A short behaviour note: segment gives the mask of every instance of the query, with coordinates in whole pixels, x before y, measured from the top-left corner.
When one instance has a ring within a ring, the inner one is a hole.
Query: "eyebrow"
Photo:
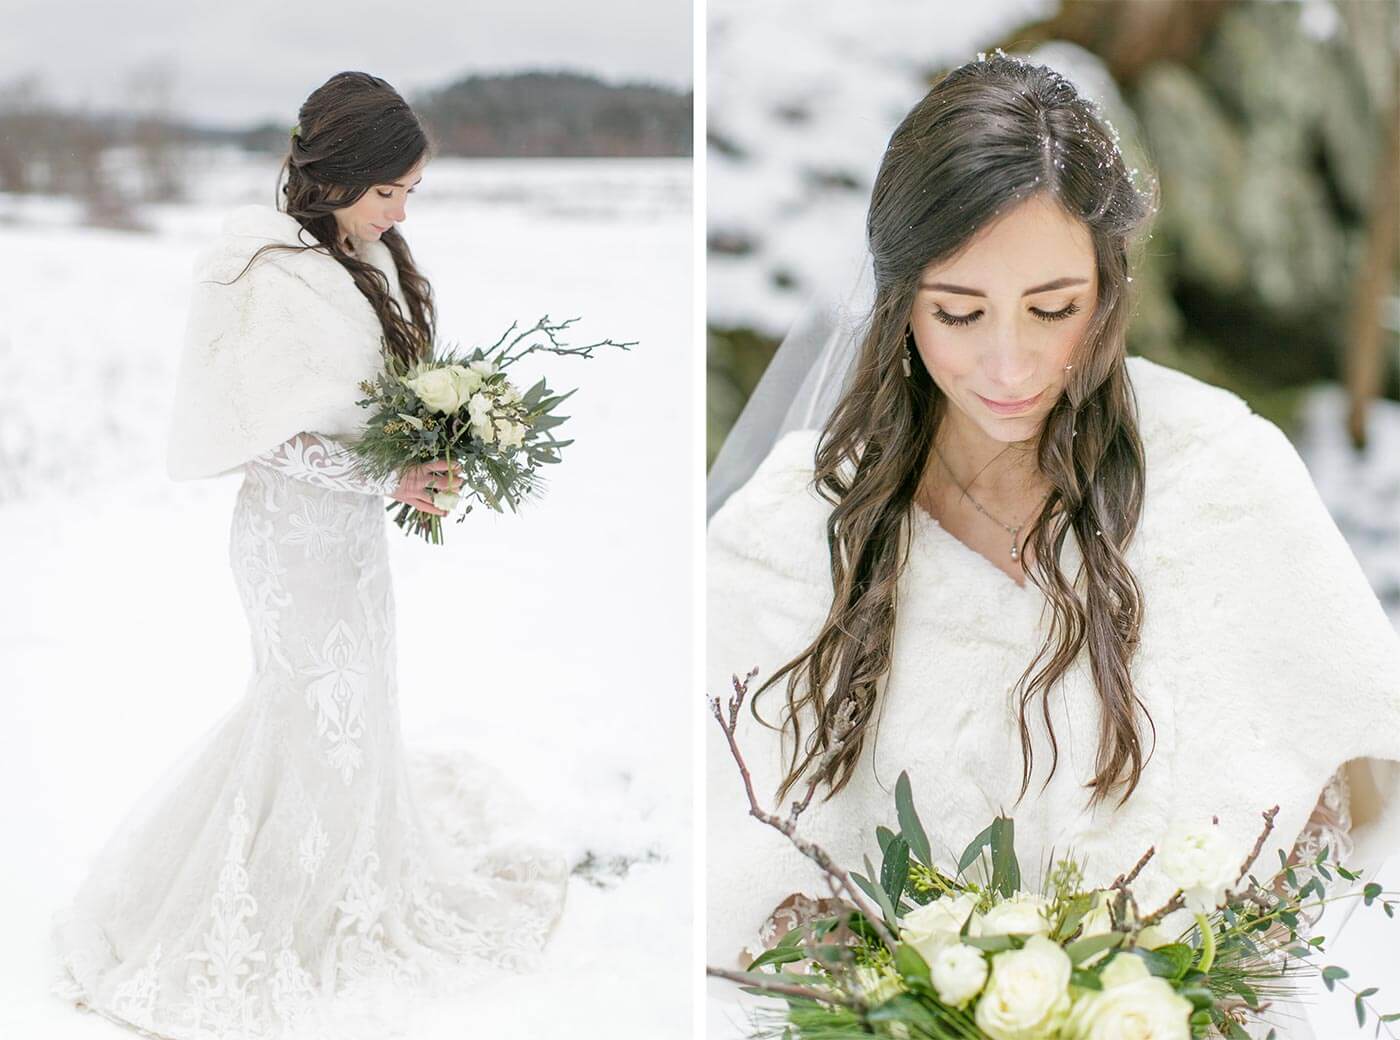
[[[397,182],[390,182],[393,186],[402,187],[406,186],[403,183],[395,181]],[[415,186],[423,180],[421,175],[414,183]]]
[[[956,294],[986,298],[986,293],[981,290],[959,286],[942,282],[923,282],[917,287],[921,290],[937,290]],[[1086,284],[1088,280],[1084,278],[1062,277],[1026,290],[1021,296],[1027,296],[1065,287],[1076,285]]]

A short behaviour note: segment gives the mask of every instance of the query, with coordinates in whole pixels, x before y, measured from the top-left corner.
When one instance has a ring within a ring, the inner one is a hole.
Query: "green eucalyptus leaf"
[[[881,869],[881,885],[889,897],[892,905],[901,899],[909,872],[909,845],[902,836],[895,836],[887,846]]]
[[[895,791],[896,807],[901,831],[913,855],[922,863],[931,867],[933,863],[930,842],[913,803],[912,790],[907,771],[902,771],[897,781]]]
[[[1125,937],[1124,933],[1111,931],[1076,940],[1065,947],[1065,952],[1073,965],[1079,965],[1087,959],[1105,950],[1121,945]]]

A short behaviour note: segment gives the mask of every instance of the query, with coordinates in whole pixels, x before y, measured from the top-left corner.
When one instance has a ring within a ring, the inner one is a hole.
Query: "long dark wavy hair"
[[[409,314],[404,316],[383,272],[345,250],[333,211],[353,204],[374,185],[392,183],[434,152],[432,142],[412,109],[387,81],[360,71],[338,72],[310,94],[299,109],[299,121],[277,179],[277,208],[295,218],[315,241],[299,246],[275,242],[260,247],[233,281],[237,281],[262,254],[270,250],[317,251],[330,255],[344,267],[373,307],[383,330],[385,349],[405,364],[428,356],[436,325],[436,311],[430,283],[418,272],[407,243],[396,226],[380,236],[393,257]]]
[[[1144,492],[1144,460],[1132,391],[1125,369],[1125,335],[1131,307],[1130,248],[1140,242],[1159,201],[1155,178],[1139,189],[1126,167],[1110,125],[1067,79],[1050,69],[1001,54],[958,67],[939,81],[902,121],[889,140],[873,189],[866,222],[877,291],[849,385],[820,435],[815,460],[814,487],[834,507],[826,524],[834,602],[814,642],[762,684],[750,706],[757,719],[757,697],[786,678],[785,725],[792,726],[793,752],[778,796],[781,800],[810,768],[832,798],[852,778],[891,658],[897,583],[908,552],[911,510],[948,402],[906,341],[919,277],[926,265],[952,257],[997,216],[1037,194],[1047,195],[1089,229],[1099,274],[1096,310],[1072,353],[1069,380],[1037,436],[1036,461],[1053,488],[1019,545],[1035,547],[1026,575],[1044,594],[1054,613],[1046,640],[1018,680],[1023,776],[1018,805],[1031,782],[1033,750],[1026,715],[1037,693],[1057,766],[1058,748],[1050,718],[1049,693],[1085,647],[1102,710],[1091,807],[1123,784],[1122,804],[1137,786],[1145,762],[1129,665],[1138,643],[1143,614],[1142,593],[1123,555],[1137,527]],[[1082,550],[1083,566],[1072,582],[1059,566],[1060,552],[1071,530]],[[801,717],[808,710],[814,727],[804,747]],[[901,366],[911,356],[911,377]]]

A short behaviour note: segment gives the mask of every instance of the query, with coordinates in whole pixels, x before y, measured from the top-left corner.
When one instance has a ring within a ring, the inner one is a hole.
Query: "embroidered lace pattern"
[[[382,499],[393,487],[355,475],[343,443],[304,432],[245,465],[231,526],[230,560],[252,639],[253,671],[241,698],[117,827],[96,857],[71,906],[55,915],[56,994],[146,1035],[174,1040],[274,1040],[309,1037],[361,1040],[389,1036],[435,993],[461,989],[497,973],[533,970],[562,911],[569,869],[558,853],[532,839],[529,807],[502,776],[467,752],[406,753],[396,703],[394,614]]]

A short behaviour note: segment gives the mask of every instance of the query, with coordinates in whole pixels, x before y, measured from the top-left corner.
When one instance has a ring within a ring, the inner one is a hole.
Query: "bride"
[[[54,921],[62,997],[149,1036],[167,1038],[384,1037],[422,995],[502,972],[532,969],[563,910],[568,871],[560,855],[517,834],[523,808],[502,779],[465,753],[405,756],[395,678],[394,608],[387,557],[384,496],[441,516],[432,495],[460,486],[460,474],[441,462],[415,466],[380,484],[355,474],[345,447],[362,425],[359,383],[382,369],[381,348],[410,359],[432,339],[433,296],[397,227],[431,152],[419,120],[389,83],[363,73],[344,71],[308,96],[293,134],[280,207],[252,205],[235,210],[195,266],[195,292],[178,379],[168,463],[174,478],[196,478],[243,469],[231,528],[230,560],[251,632],[255,666],[243,697],[134,809],[109,838],[72,903]]]
[[[775,810],[822,781],[798,829],[844,865],[860,867],[877,823],[892,821],[894,778],[906,769],[943,869],[999,811],[1014,816],[1018,851],[1028,877],[1071,850],[1085,860],[1088,885],[1106,885],[1160,839],[1171,822],[1218,823],[1243,862],[1271,805],[1281,807],[1256,869],[1271,877],[1281,850],[1296,862],[1325,846],[1346,865],[1375,869],[1400,843],[1400,642],[1285,436],[1233,394],[1124,351],[1131,296],[1130,250],[1155,210],[1153,193],[1136,186],[1099,111],[1054,71],[999,54],[955,69],[906,115],[888,143],[867,210],[873,299],[858,331],[833,331],[784,422],[772,421],[791,393],[761,385],[710,477],[721,504],[708,527],[708,693],[726,697],[733,676],[758,668],[737,734],[761,804]],[[777,833],[751,820],[738,769],[717,726],[711,726],[708,766],[708,963],[741,968],[795,924],[830,911],[822,875]],[[1302,1009],[1278,1000],[1270,1011],[1281,1039],[1312,1036]],[[1154,859],[1139,878],[1138,899],[1155,908],[1172,892]],[[854,735],[831,741],[832,720],[849,705]],[[794,380],[790,340],[771,367]],[[712,980],[714,1001],[739,999],[733,984]]]

